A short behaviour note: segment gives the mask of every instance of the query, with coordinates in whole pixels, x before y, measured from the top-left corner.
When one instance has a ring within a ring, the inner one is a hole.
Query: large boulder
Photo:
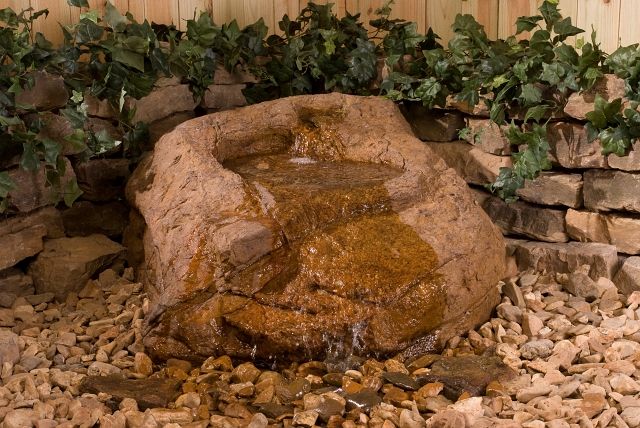
[[[416,137],[393,102],[371,98],[334,94],[289,98],[202,117],[184,123],[158,142],[155,150],[134,172],[127,187],[127,198],[147,224],[142,239],[144,258],[138,270],[152,301],[144,323],[145,347],[155,359],[180,358],[198,361],[210,355],[227,354],[237,358],[284,363],[293,360],[322,359],[331,351],[383,357],[403,351],[408,355],[440,350],[447,340],[488,319],[499,298],[495,284],[504,273],[504,242],[501,234],[482,211],[462,179]]]

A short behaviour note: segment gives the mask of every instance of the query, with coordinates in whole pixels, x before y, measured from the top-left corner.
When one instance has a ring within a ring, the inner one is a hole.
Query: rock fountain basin
[[[487,320],[500,297],[496,285],[504,271],[504,242],[501,234],[477,204],[463,180],[415,136],[395,104],[378,98],[331,94],[287,98],[193,119],[163,137],[135,171],[127,187],[127,198],[136,211],[134,222],[144,223],[144,232],[126,239],[133,263],[152,303],[143,322],[147,352],[159,361],[174,357],[195,361],[221,354],[272,364],[323,358],[336,353],[383,358],[402,352],[409,356],[441,350],[447,340]]]

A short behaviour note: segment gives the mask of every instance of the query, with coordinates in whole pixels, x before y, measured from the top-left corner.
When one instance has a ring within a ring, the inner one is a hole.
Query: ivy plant
[[[35,111],[34,106],[17,103],[15,98],[21,95],[23,88],[33,89],[35,82],[34,70],[55,70],[64,60],[53,48],[53,44],[45,39],[41,33],[32,33],[33,22],[40,17],[48,15],[48,10],[34,12],[31,7],[16,14],[11,8],[0,9],[0,57],[0,164],[4,170],[0,174],[0,212],[5,212],[8,207],[8,192],[19,189],[5,168],[14,165],[14,159],[19,158],[18,165],[21,170],[43,171],[45,179],[45,186],[54,188],[53,196],[57,202],[59,193],[64,192],[65,202],[70,205],[81,193],[75,179],[69,181],[65,189],[61,189],[60,177],[65,173],[66,164],[61,153],[63,147],[60,143],[47,138],[40,139],[36,136],[47,123],[39,118],[27,127],[17,114],[21,111]]]

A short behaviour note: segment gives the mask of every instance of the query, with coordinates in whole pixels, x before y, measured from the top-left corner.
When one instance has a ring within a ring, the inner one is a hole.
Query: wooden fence
[[[277,23],[285,13],[293,19],[307,5],[307,0],[112,0],[113,4],[123,13],[128,10],[138,21],[144,19],[161,23],[173,23],[184,29],[186,19],[193,18],[195,11],[208,11],[218,25],[236,19],[241,27],[254,22],[263,17],[271,32],[277,31]],[[393,6],[393,17],[417,22],[421,34],[431,27],[446,42],[453,36],[450,27],[457,13],[471,13],[484,26],[490,38],[505,38],[515,32],[515,20],[520,16],[538,14],[537,9],[544,0],[396,0]],[[572,17],[573,24],[586,30],[588,39],[592,25],[597,31],[599,41],[606,52],[612,52],[618,47],[640,42],[640,0],[558,0],[562,15]],[[36,10],[47,8],[51,12],[46,20],[39,19],[35,25],[35,30],[44,33],[49,40],[60,42],[62,38],[58,23],[65,24],[76,22],[80,12],[78,8],[69,6],[66,0],[0,0],[0,8],[11,7],[15,12],[30,7]],[[353,14],[359,12],[365,22],[375,18],[374,11],[382,5],[385,0],[333,0],[335,13],[342,17],[348,11]],[[107,0],[89,0],[92,9],[105,9]],[[319,4],[325,4],[328,0],[315,0]]]

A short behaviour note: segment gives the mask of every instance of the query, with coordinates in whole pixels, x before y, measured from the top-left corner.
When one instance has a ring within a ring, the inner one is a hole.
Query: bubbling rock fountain
[[[141,163],[128,184],[127,197],[145,225],[139,239],[129,235],[128,249],[152,302],[145,320],[145,347],[155,359],[179,358],[193,360],[224,354],[237,358],[272,363],[320,359],[334,353],[383,357],[402,352],[408,355],[437,351],[451,338],[487,320],[500,297],[496,286],[504,271],[504,244],[502,236],[475,202],[464,181],[414,135],[395,104],[376,98],[331,94],[288,98],[190,120],[159,140],[154,152]]]

